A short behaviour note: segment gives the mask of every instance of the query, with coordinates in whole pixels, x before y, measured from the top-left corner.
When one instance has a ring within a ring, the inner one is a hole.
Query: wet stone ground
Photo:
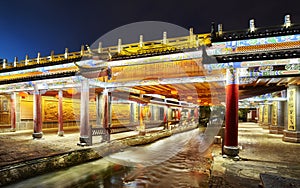
[[[78,139],[78,133],[71,132],[63,137],[54,136],[49,133],[45,133],[44,138],[40,139],[41,140],[36,141],[31,137],[30,133],[18,134],[9,133],[7,134],[2,134],[0,138],[0,167],[3,166],[12,164],[23,161],[35,159],[41,157],[45,157],[74,150],[83,149],[78,147],[76,144]]]

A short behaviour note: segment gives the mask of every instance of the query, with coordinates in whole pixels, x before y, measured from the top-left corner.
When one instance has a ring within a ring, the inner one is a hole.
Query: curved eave
[[[54,73],[50,74],[38,75],[24,77],[16,78],[1,80],[0,81],[0,85],[7,84],[17,83],[22,82],[34,81],[39,80],[52,79],[56,78],[60,78],[74,76],[76,75],[77,71],[65,71],[67,72]]]

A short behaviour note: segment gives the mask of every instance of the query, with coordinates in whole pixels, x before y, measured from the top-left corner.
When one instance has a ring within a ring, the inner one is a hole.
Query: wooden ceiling
[[[145,85],[140,85],[131,87],[131,89],[138,90],[142,94],[156,94],[161,95],[167,98],[173,98],[179,101],[184,101],[200,105],[216,105],[225,102],[225,80],[210,82],[188,83],[184,83]],[[284,90],[291,84],[296,85],[300,85],[300,76],[295,76],[291,77],[267,77],[249,78],[241,79],[239,86],[239,99],[244,99],[248,98],[278,91]],[[97,88],[90,92],[93,93],[101,93],[103,90],[103,88]],[[125,84],[129,79],[133,80],[137,79],[134,77],[126,77],[124,80]],[[45,94],[55,96],[56,92],[50,91]],[[123,77],[119,78],[115,78],[113,81],[121,82]],[[64,95],[66,97],[70,97],[70,94],[65,92]],[[190,72],[193,77],[196,73]],[[224,72],[220,72],[217,74],[224,74]],[[77,97],[79,98],[79,94],[77,93]],[[134,74],[126,72],[129,74]],[[179,72],[180,74],[183,72]],[[153,78],[154,80],[157,78]]]

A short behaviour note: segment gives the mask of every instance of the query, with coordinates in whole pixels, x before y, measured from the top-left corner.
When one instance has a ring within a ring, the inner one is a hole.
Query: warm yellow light
[[[201,101],[201,99],[197,99],[197,102],[200,103]]]
[[[192,100],[194,98],[192,96],[188,96],[187,98],[188,100]]]
[[[77,89],[70,88],[66,90],[68,94],[72,94],[70,95],[74,94],[74,96],[77,92]]]
[[[28,95],[28,93],[26,92],[19,92],[19,96],[23,98],[23,99],[27,97]]]
[[[171,94],[175,95],[179,93],[178,92],[177,90],[171,90]]]

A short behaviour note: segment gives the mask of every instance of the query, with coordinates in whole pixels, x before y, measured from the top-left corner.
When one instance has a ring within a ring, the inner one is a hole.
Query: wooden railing
[[[160,40],[148,41],[142,43],[142,47],[139,43],[126,44],[118,46],[113,46],[105,48],[91,49],[87,46],[81,46],[81,51],[77,52],[71,52],[69,53],[67,47],[64,54],[53,55],[55,54],[52,50],[51,55],[44,57],[40,57],[40,53],[38,53],[37,58],[32,58],[30,60],[28,56],[26,56],[25,60],[18,61],[16,57],[14,62],[7,62],[5,58],[2,63],[2,67],[0,64],[0,70],[6,69],[8,71],[12,69],[29,66],[42,64],[55,63],[62,61],[76,59],[84,57],[91,57],[95,54],[120,54],[125,51],[130,52],[136,52],[139,50],[146,50],[156,48],[159,44],[162,48],[167,47],[172,47],[179,50],[194,48],[198,47],[202,45],[211,45],[210,38],[210,34],[190,34],[192,35],[182,37],[172,38],[164,40]]]

